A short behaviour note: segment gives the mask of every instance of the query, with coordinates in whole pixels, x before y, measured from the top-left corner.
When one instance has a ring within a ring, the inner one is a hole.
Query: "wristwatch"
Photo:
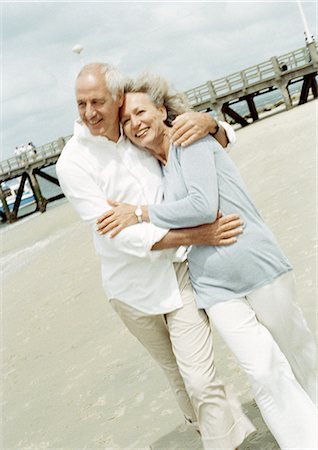
[[[135,211],[135,214],[137,218],[138,222],[138,223],[142,223],[143,222],[142,217],[142,210],[140,205],[138,205]]]

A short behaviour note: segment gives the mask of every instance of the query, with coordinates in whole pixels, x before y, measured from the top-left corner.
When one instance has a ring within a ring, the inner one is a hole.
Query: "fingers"
[[[220,238],[222,239],[226,239],[234,237],[239,235],[243,233],[243,228],[236,228],[234,229],[229,231],[223,232],[220,234]]]
[[[118,225],[112,232],[110,235],[110,238],[113,238],[121,232],[124,228],[122,225]]]
[[[223,231],[220,235],[220,239],[219,244],[222,245],[229,245],[233,244],[237,242],[237,240],[236,236],[237,236],[243,233],[243,228],[239,227],[239,228],[232,229],[228,231]]]
[[[244,226],[244,222],[240,219],[238,215],[234,214],[228,216],[226,216],[219,219],[219,228],[222,232],[225,231],[233,229],[237,227],[242,227]]]
[[[181,145],[182,142],[188,138],[191,134],[191,132],[192,124],[187,122],[188,123],[180,123],[175,129],[175,125],[172,129],[171,141],[177,146],[177,145]]]
[[[113,221],[109,223],[106,222],[102,224],[100,224],[97,230],[101,235],[105,234],[117,227],[119,226],[118,222],[117,221]]]
[[[172,124],[173,128],[177,129],[184,124],[189,120],[189,113],[185,113],[178,115],[172,122]]]
[[[108,202],[110,206],[119,206],[120,203],[110,199],[108,199],[107,202]]]
[[[243,228],[244,223],[240,220],[234,220],[232,221],[227,223],[219,226],[220,232],[224,232],[238,228],[244,229]]]
[[[107,217],[97,223],[97,228],[96,228],[98,232],[101,232],[103,230],[109,225],[113,223],[115,223],[116,220],[114,216],[109,216],[111,217]]]
[[[106,219],[114,214],[114,211],[113,210],[109,210],[100,217],[97,219],[96,224],[100,224],[102,222]]]
[[[220,241],[220,245],[229,245],[233,244],[237,242],[237,239],[235,238],[230,238],[228,239],[221,239]]]
[[[189,145],[198,140],[198,139],[203,136],[201,134],[197,132],[193,129],[193,128],[188,131],[184,133],[183,133],[181,137],[174,141],[173,141],[175,146],[180,146],[185,147]]]
[[[177,117],[172,123],[173,126],[172,131],[172,141],[175,145],[179,145],[186,146],[205,136],[209,133],[211,128],[211,124],[213,124],[213,130],[214,130],[216,121],[209,114],[192,111],[183,114]]]
[[[230,214],[225,216],[221,216],[223,217],[220,219],[220,224],[225,224],[231,221],[240,219],[240,217],[239,215],[234,213],[235,214]]]

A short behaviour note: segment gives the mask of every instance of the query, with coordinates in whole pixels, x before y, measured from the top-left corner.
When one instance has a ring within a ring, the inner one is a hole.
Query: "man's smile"
[[[100,119],[94,122],[88,122],[88,125],[92,127],[95,127],[101,123],[103,119]]]

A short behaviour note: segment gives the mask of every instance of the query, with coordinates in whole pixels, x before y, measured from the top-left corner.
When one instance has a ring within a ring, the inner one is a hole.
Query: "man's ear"
[[[123,106],[124,98],[124,92],[122,91],[120,92],[118,92],[117,95],[117,100],[119,108]]]

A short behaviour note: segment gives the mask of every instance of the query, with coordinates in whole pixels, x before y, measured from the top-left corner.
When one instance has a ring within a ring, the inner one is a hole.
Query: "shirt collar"
[[[108,139],[107,137],[103,136],[95,136],[91,134],[88,127],[84,124],[80,118],[79,118],[75,121],[74,128],[74,135],[77,139],[91,142],[92,143],[103,143],[107,142],[115,145],[125,141],[125,136],[123,132],[121,124],[120,125],[120,134],[119,138],[117,142],[114,142]]]

